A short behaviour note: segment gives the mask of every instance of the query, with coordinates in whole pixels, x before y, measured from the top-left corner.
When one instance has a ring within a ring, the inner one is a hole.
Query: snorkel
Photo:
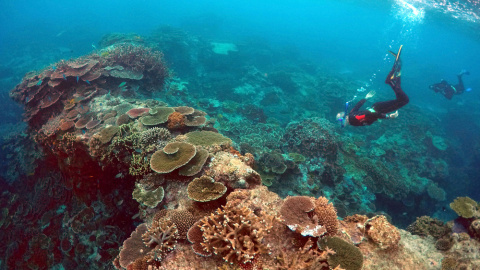
[[[348,100],[345,104],[345,108],[343,117],[341,117],[337,119],[340,123],[341,127],[344,128],[345,126],[346,116],[347,118],[348,112],[349,103]]]

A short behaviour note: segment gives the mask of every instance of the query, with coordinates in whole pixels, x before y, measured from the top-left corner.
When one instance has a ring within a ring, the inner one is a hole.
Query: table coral
[[[150,161],[150,165],[153,171],[160,173],[169,173],[185,165],[194,157],[196,153],[196,149],[194,145],[188,143],[182,142],[175,142],[167,144],[162,150],[156,151],[152,156]]]
[[[459,216],[466,218],[470,218],[480,216],[479,206],[477,202],[472,199],[468,197],[458,197],[451,203],[450,204],[450,208],[454,210]]]
[[[196,178],[189,183],[187,189],[188,197],[192,200],[199,202],[206,202],[218,199],[219,198],[224,195],[227,189],[222,183],[217,182],[212,178],[207,176],[203,176],[199,178]]]

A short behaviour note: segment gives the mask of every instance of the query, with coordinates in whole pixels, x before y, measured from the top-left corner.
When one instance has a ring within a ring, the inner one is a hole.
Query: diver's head
[[[338,121],[343,121],[345,116],[345,113],[343,112],[339,112],[338,114],[337,112],[336,119]]]
[[[344,113],[346,112],[339,112],[338,114],[337,112],[336,119],[341,125],[343,127],[349,124],[348,121],[348,116]]]

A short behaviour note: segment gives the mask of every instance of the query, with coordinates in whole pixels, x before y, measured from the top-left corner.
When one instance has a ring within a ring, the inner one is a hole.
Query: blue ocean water
[[[322,117],[336,125],[335,113],[343,110],[345,102],[355,97],[358,99],[372,89],[376,91],[375,100],[393,99],[393,92],[383,81],[393,65],[393,58],[387,51],[397,51],[402,44],[402,87],[410,98],[410,103],[399,111],[401,124],[391,125],[385,120],[370,127],[336,127],[335,132],[356,140],[365,140],[371,148],[378,146],[387,152],[388,158],[380,156],[378,160],[388,169],[410,176],[415,173],[413,165],[400,163],[404,170],[395,161],[406,155],[417,156],[417,151],[392,138],[394,133],[403,134],[401,138],[405,141],[412,129],[446,141],[448,147],[446,152],[432,152],[419,176],[429,179],[446,191],[446,199],[435,201],[421,199],[427,192],[417,192],[416,197],[393,200],[384,194],[371,195],[378,192],[359,192],[361,199],[354,201],[360,205],[376,203],[376,210],[390,214],[398,226],[405,227],[419,215],[431,215],[446,221],[457,217],[447,206],[455,197],[464,196],[480,201],[480,75],[480,7],[477,1],[394,0],[384,1],[323,0],[279,1],[110,1],[2,0],[0,6],[0,105],[5,110],[0,116],[0,134],[2,169],[6,171],[13,159],[8,157],[13,149],[4,145],[14,136],[24,138],[22,119],[23,108],[10,99],[8,94],[22,79],[27,72],[50,66],[63,59],[72,59],[100,49],[99,41],[106,35],[113,33],[132,33],[146,38],[163,26],[177,29],[190,37],[188,41],[200,40],[237,44],[240,56],[203,72],[170,56],[183,54],[170,48],[171,55],[164,51],[168,63],[180,80],[190,80],[191,106],[203,104],[207,98],[221,104],[204,106],[207,113],[217,117],[228,114],[223,108],[254,104],[284,131],[289,123],[315,117]],[[305,85],[297,81],[295,89],[282,88],[282,107],[269,107],[258,96],[234,94],[236,88],[244,83],[229,81],[223,90],[209,91],[205,85],[194,84],[193,74],[203,74],[205,82],[228,78],[235,78],[252,65],[269,79],[300,73],[305,74]],[[472,89],[449,100],[429,89],[429,85],[445,80],[452,84],[457,84],[457,74],[464,69],[471,74],[463,76],[465,87]],[[331,185],[326,180],[323,195],[335,198],[335,185],[344,185],[345,190],[352,190],[352,179],[356,176],[345,173],[345,181]],[[301,189],[291,190],[280,183],[272,189],[282,195],[303,195]],[[5,190],[14,190],[8,185],[23,178],[20,173],[17,180],[1,176]],[[325,84],[310,85],[307,76],[322,77]],[[344,82],[343,87],[335,88],[328,83],[338,78]],[[229,134],[234,128],[216,127],[222,132]],[[249,123],[255,125],[263,121],[256,118]],[[441,167],[448,167],[448,173],[441,174]],[[425,174],[428,166],[435,173]],[[316,167],[313,158],[309,168]],[[410,153],[397,153],[407,148]],[[264,146],[270,150],[281,150]],[[231,104],[237,98],[238,104]]]

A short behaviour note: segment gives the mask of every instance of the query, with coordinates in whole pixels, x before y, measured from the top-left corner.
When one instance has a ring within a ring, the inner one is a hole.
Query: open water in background
[[[467,152],[478,139],[480,123],[470,117],[480,115],[480,34],[479,5],[474,1],[449,2],[428,0],[360,1],[333,1],[329,0],[307,1],[187,1],[183,0],[167,1],[128,1],[124,0],[84,1],[53,1],[1,0],[0,7],[0,105],[4,110],[0,117],[0,126],[20,122],[22,110],[7,98],[7,92],[20,82],[26,72],[52,64],[61,59],[67,59],[90,53],[103,35],[114,32],[127,33],[134,32],[140,35],[146,35],[163,24],[181,28],[195,35],[234,43],[253,38],[267,42],[273,47],[290,48],[303,57],[346,77],[363,82],[368,88],[380,91],[390,91],[383,83],[384,77],[392,65],[391,58],[387,58],[387,50],[397,50],[400,44],[404,44],[403,59],[403,88],[409,95],[412,104],[437,113],[443,119],[449,136],[460,137],[465,144],[461,146]],[[464,77],[465,85],[474,89],[449,101],[439,95],[434,95],[427,86],[443,79],[456,84],[456,74],[462,69],[468,69],[472,75]],[[355,94],[356,89],[351,89],[351,93],[345,93],[346,100]]]

